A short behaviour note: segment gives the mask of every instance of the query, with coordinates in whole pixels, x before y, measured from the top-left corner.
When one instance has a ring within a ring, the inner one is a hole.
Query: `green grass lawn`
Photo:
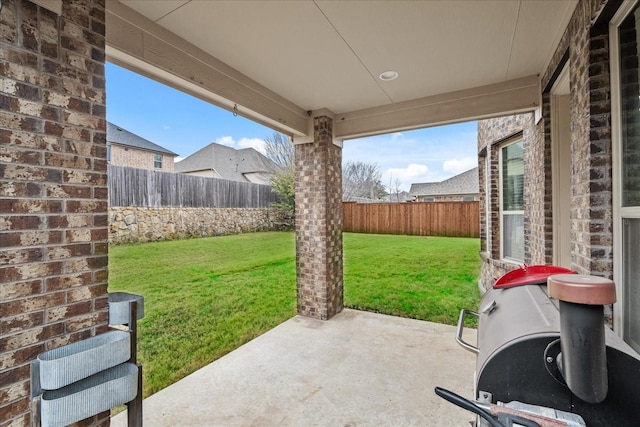
[[[476,309],[479,301],[478,281],[480,272],[479,239],[359,234],[344,234],[344,263],[345,305],[352,308],[455,325],[462,308]]]
[[[113,246],[109,254],[109,292],[122,291],[143,295],[145,299],[145,318],[139,322],[139,360],[144,366],[144,397],[152,394],[258,336],[296,314],[295,253],[294,233],[289,232],[268,232],[185,240]],[[455,324],[460,308],[476,308],[479,298],[477,287],[480,264],[478,239],[354,234],[344,233],[345,306],[444,323]]]

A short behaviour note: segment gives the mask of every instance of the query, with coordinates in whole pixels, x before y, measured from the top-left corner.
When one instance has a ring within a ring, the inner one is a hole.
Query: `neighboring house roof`
[[[414,196],[431,196],[446,195],[469,194],[474,194],[479,193],[479,184],[478,169],[477,167],[440,182],[420,183],[415,183],[411,185],[410,193]]]
[[[347,202],[366,203],[380,203],[384,201],[380,199],[374,199],[361,197],[353,196],[343,196],[343,202]]]
[[[133,133],[130,132],[110,122],[107,122],[107,141],[111,143],[153,152],[167,154],[173,156],[177,156],[179,155],[158,145]]]
[[[366,198],[353,196],[343,196],[343,202],[371,203],[391,203],[412,201],[414,198],[411,194],[405,191],[402,191],[398,193],[393,193],[377,199]]]
[[[381,201],[389,203],[400,202],[404,202],[411,201],[415,198],[414,197],[413,195],[406,191],[399,191],[401,192],[388,194],[388,195],[381,198]]]
[[[216,143],[212,143],[178,162],[174,166],[176,172],[183,173],[195,172],[209,170],[215,171],[221,178],[236,181],[247,181],[256,182],[254,178],[249,179],[249,177],[261,177],[263,181],[268,182],[269,177],[274,174],[279,170],[278,166],[272,161],[254,149],[248,148],[237,150],[231,147]]]

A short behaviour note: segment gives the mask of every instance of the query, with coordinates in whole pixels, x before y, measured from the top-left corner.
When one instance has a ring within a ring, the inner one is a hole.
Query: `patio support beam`
[[[306,111],[258,83],[199,48],[189,43],[152,21],[117,1],[106,1],[107,45],[106,54],[109,61],[225,109],[289,135],[305,135],[308,117]]]
[[[505,82],[421,98],[389,105],[345,113],[336,116],[335,133],[337,137],[345,139],[454,123],[482,119],[535,110],[541,106],[539,77],[534,75]]]
[[[328,320],[343,309],[342,185],[342,141],[335,138],[333,131],[333,116],[326,110],[319,115],[314,115],[310,121],[313,127],[313,139],[295,140],[295,200],[296,234],[297,304],[298,314],[323,320]]]

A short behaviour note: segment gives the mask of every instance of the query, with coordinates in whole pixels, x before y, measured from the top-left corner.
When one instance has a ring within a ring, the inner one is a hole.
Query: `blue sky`
[[[252,147],[260,150],[264,139],[273,133],[271,129],[241,117],[234,117],[230,112],[107,62],[107,119],[113,123],[176,153],[183,158],[213,142],[240,148]],[[409,191],[411,183],[440,181],[477,166],[477,129],[476,122],[458,124],[344,141],[343,161],[361,161],[377,164],[383,173],[383,184],[387,186],[399,180],[401,189]]]

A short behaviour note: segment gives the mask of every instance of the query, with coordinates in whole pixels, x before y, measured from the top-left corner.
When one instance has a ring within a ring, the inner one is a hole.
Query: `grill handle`
[[[457,326],[456,339],[457,343],[465,349],[475,354],[479,353],[478,347],[470,344],[464,341],[463,337],[464,325],[465,318],[469,315],[475,316],[478,319],[480,315],[477,312],[465,309],[462,309],[460,315]]]
[[[439,387],[435,387],[435,393],[444,399],[462,408],[472,412],[478,415],[485,420],[486,420],[491,427],[507,427],[501,421],[497,420],[486,410],[480,407],[474,402],[464,398],[446,389]]]

